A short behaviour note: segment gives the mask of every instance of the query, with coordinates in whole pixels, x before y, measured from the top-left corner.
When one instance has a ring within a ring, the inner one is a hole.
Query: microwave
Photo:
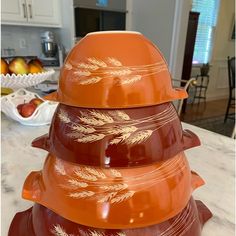
[[[92,5],[78,4],[78,0],[76,5],[74,2],[74,13],[75,33],[75,37],[78,38],[84,37],[88,33],[96,31],[117,30],[126,30],[126,10],[125,5],[119,5],[111,4],[100,6],[97,4]],[[114,2],[117,4],[118,1]]]

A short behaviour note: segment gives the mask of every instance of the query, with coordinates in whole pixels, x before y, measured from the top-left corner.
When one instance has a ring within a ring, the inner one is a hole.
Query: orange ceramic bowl
[[[72,164],[50,155],[46,159],[44,167],[42,171],[32,172],[27,178],[24,185],[22,194],[23,198],[36,202],[46,207],[65,218],[76,223],[91,227],[115,229],[145,227],[151,225],[160,223],[173,217],[183,210],[187,204],[194,189],[199,186],[203,185],[204,181],[195,173],[191,173],[189,166],[184,153],[180,153],[173,158],[164,162],[144,167],[130,168],[106,168],[104,169]]]
[[[212,215],[208,208],[200,201],[195,202],[193,198],[191,198],[186,207],[178,214],[174,217],[162,223],[142,228],[128,229],[100,229],[83,226],[67,220],[55,213],[39,204],[36,204],[31,208],[26,211],[18,213],[15,216],[10,227],[8,236],[73,236],[155,236],[159,235],[164,236],[201,236],[201,229],[203,225]]]
[[[76,44],[67,57],[60,73],[59,86],[57,92],[45,97],[50,100],[54,100],[67,105],[82,107],[101,108],[120,108],[148,106],[187,97],[186,91],[172,88],[171,77],[166,62],[158,48],[151,42],[141,34],[137,32],[119,31],[102,31],[88,34]]]
[[[34,140],[32,145],[46,150],[57,157],[74,163],[105,168],[106,167],[129,167],[153,164],[159,161],[168,160],[184,150],[200,145],[200,141],[196,135],[190,131],[182,129],[181,123],[174,107],[171,103],[165,103],[163,104],[141,108],[117,109],[88,109],[59,104],[55,113],[50,129],[49,135],[45,135]]]

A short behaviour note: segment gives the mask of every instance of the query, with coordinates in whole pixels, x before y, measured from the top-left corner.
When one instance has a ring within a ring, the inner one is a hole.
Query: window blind
[[[200,13],[197,32],[196,40],[194,50],[193,60],[193,64],[195,64],[208,63],[210,59],[212,49],[214,30],[216,25],[219,7],[219,1],[221,0],[193,0],[192,5],[192,11]]]

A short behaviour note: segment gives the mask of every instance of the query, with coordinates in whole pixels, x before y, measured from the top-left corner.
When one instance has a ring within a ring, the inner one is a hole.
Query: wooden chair
[[[228,72],[229,90],[229,97],[226,111],[224,121],[225,123],[229,118],[231,119],[235,119],[235,57],[230,58],[229,56],[227,60],[228,68]],[[233,107],[234,111],[233,113],[229,113],[231,107],[232,109]]]

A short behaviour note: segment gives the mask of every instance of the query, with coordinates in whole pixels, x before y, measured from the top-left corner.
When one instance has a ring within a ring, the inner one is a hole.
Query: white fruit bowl
[[[56,102],[47,101],[42,98],[35,93],[30,92],[24,89],[20,89],[15,92],[6,96],[1,97],[1,111],[7,116],[19,122],[24,125],[34,126],[38,126],[50,124],[54,113],[58,103]],[[17,109],[17,105],[29,102],[29,101],[34,98],[39,98],[43,100],[44,102],[39,105],[35,110],[33,114],[29,117],[25,118],[20,115]]]
[[[22,75],[10,74],[3,75],[2,73],[0,76],[1,87],[11,88],[12,89],[16,90],[20,88],[25,88],[37,85],[50,78],[55,72],[54,70],[49,70],[41,73],[27,74]]]

